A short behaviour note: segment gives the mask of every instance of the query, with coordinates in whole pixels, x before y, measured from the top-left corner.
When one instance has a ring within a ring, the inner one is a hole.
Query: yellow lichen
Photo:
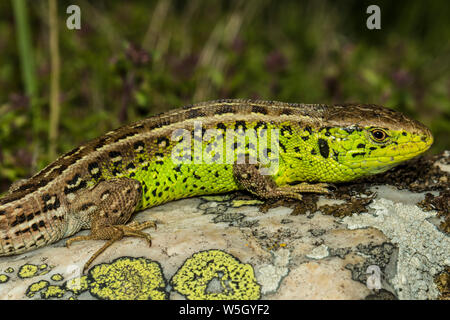
[[[39,275],[44,275],[50,272],[52,268],[50,267],[46,264],[41,264],[39,267],[40,272]]]
[[[81,276],[83,277],[79,277],[68,280],[64,285],[65,289],[74,293],[75,294],[79,294],[87,290],[88,290],[88,285],[87,276]]]
[[[150,260],[143,258],[122,257],[109,264],[102,264],[95,266],[89,271],[88,280],[89,290],[91,294],[101,299],[122,300],[139,300],[148,299],[159,300],[168,298],[166,292],[164,291],[166,284],[159,264]]]
[[[21,278],[28,278],[36,276],[38,271],[38,266],[31,264],[27,264],[23,265],[19,268],[18,275]]]
[[[232,206],[236,208],[244,206],[250,206],[254,205],[263,204],[264,202],[254,199],[250,199],[252,200],[233,200],[232,202]]]
[[[208,201],[223,202],[229,200],[230,200],[231,196],[229,195],[213,195],[211,196],[202,196],[201,198]]]
[[[26,296],[31,298],[32,297],[38,292],[43,289],[47,287],[49,284],[49,282],[44,280],[41,280],[30,285],[27,290],[26,292]]]
[[[268,243],[266,247],[267,250],[270,251],[275,251],[279,249],[279,248],[283,248],[288,246],[287,245],[286,243],[282,243],[274,242],[272,243]]]
[[[4,283],[8,281],[9,280],[9,276],[2,274],[0,274],[0,283]]]
[[[10,267],[9,267],[4,271],[7,273],[13,273],[14,272],[14,268]]]
[[[235,300],[247,300],[260,298],[260,286],[256,281],[251,264],[244,264],[231,255],[220,250],[209,250],[194,254],[191,258],[187,259],[183,265],[173,277],[171,283],[174,289],[191,300],[216,300],[220,299]],[[215,285],[216,289],[211,288]]]
[[[60,286],[54,285],[50,285],[42,292],[41,293],[41,298],[45,299],[54,298],[59,298],[63,297],[63,296],[66,291],[62,288]]]
[[[62,275],[58,273],[55,273],[57,274],[53,274],[51,277],[51,280],[56,281],[60,281],[64,279]]]
[[[21,278],[28,278],[33,277],[39,275],[43,275],[47,273],[52,269],[46,264],[37,265],[31,264],[25,264],[19,268],[18,275]]]

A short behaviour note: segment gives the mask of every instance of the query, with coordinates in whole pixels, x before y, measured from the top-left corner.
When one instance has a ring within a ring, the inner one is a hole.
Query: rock
[[[440,298],[447,284],[450,246],[449,236],[439,226],[445,215],[439,215],[429,202],[420,207],[416,203],[431,201],[447,190],[440,185],[447,175],[439,171],[438,185],[429,190],[414,192],[384,183],[376,185],[365,182],[342,185],[331,196],[306,196],[300,208],[296,201],[264,203],[238,193],[180,200],[143,211],[133,216],[135,221],[155,221],[159,228],[145,230],[153,236],[153,244],[150,248],[143,239],[126,238],[114,244],[97,258],[86,274],[81,273],[83,265],[105,241],[90,241],[76,242],[67,250],[64,239],[47,247],[16,256],[0,257],[0,299],[432,299]],[[446,153],[438,160],[442,168],[446,162],[450,153]],[[428,185],[422,177],[420,186]]]

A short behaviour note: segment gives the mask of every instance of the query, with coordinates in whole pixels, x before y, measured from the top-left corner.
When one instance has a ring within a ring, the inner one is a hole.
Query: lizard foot
[[[325,183],[317,183],[315,184],[304,182],[294,185],[278,186],[274,181],[271,176],[262,174],[259,170],[259,166],[245,163],[246,164],[235,164],[233,168],[233,176],[242,188],[256,195],[261,198],[266,199],[292,198],[293,199],[302,200],[302,196],[301,193],[331,193],[330,189],[336,189],[333,185]]]
[[[78,214],[81,218],[86,220],[90,219],[91,234],[84,236],[79,236],[69,239],[66,243],[67,248],[72,243],[76,241],[89,240],[108,240],[89,260],[84,266],[83,272],[87,269],[94,259],[115,242],[127,236],[132,237],[137,237],[145,239],[150,246],[151,244],[151,236],[141,230],[151,227],[157,228],[155,222],[133,222],[125,224],[130,218],[136,207],[142,197],[142,188],[140,182],[127,178],[120,178],[103,181],[97,184],[94,188],[84,190],[78,197],[76,202],[72,203],[72,208],[73,212]],[[94,209],[87,213],[86,206]]]
[[[150,247],[152,244],[152,239],[150,235],[142,231],[142,230],[153,226],[156,230],[156,225],[153,221],[148,221],[143,223],[133,222],[127,225],[122,225],[106,226],[102,228],[98,229],[94,229],[90,235],[82,236],[77,236],[70,239],[66,241],[66,247],[69,247],[72,243],[76,241],[93,240],[108,240],[101,248],[97,250],[85,264],[83,268],[83,274],[95,259],[109,247],[115,242],[120,240],[124,237],[137,237],[145,239]]]

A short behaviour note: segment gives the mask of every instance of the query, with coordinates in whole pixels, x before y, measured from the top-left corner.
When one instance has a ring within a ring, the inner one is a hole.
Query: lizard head
[[[329,145],[330,155],[337,162],[335,170],[346,172],[342,175],[349,178],[348,180],[367,175],[383,172],[406,160],[410,159],[428,150],[433,142],[433,137],[429,129],[422,124],[398,112],[376,105],[353,105],[343,105],[333,106],[324,116],[327,127],[319,130],[319,149],[321,138]]]

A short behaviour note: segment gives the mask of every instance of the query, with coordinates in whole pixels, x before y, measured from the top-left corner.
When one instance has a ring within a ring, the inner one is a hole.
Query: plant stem
[[[37,81],[35,72],[34,57],[32,43],[30,35],[30,29],[27,8],[25,0],[11,0],[14,12],[17,40],[23,84],[25,93],[29,99],[31,121],[32,130],[34,139],[32,141],[32,147],[35,159],[37,158],[37,154],[39,147],[39,143],[37,138],[39,129],[40,117],[40,111],[37,102]],[[33,161],[32,170],[35,170],[37,165],[37,161]]]
[[[56,0],[49,0],[49,17],[50,39],[50,48],[51,70],[50,81],[51,79],[50,88],[50,116],[49,139],[49,151],[48,156],[50,160],[55,159],[56,155],[57,140],[60,114],[60,108],[59,101],[60,89],[59,85],[60,77],[60,61],[58,43],[58,28],[57,7]]]
[[[21,64],[21,69],[26,93],[30,98],[34,98],[36,91],[37,86],[36,81],[34,64],[28,19],[27,10],[24,0],[12,0],[13,7],[16,23],[18,44]]]

